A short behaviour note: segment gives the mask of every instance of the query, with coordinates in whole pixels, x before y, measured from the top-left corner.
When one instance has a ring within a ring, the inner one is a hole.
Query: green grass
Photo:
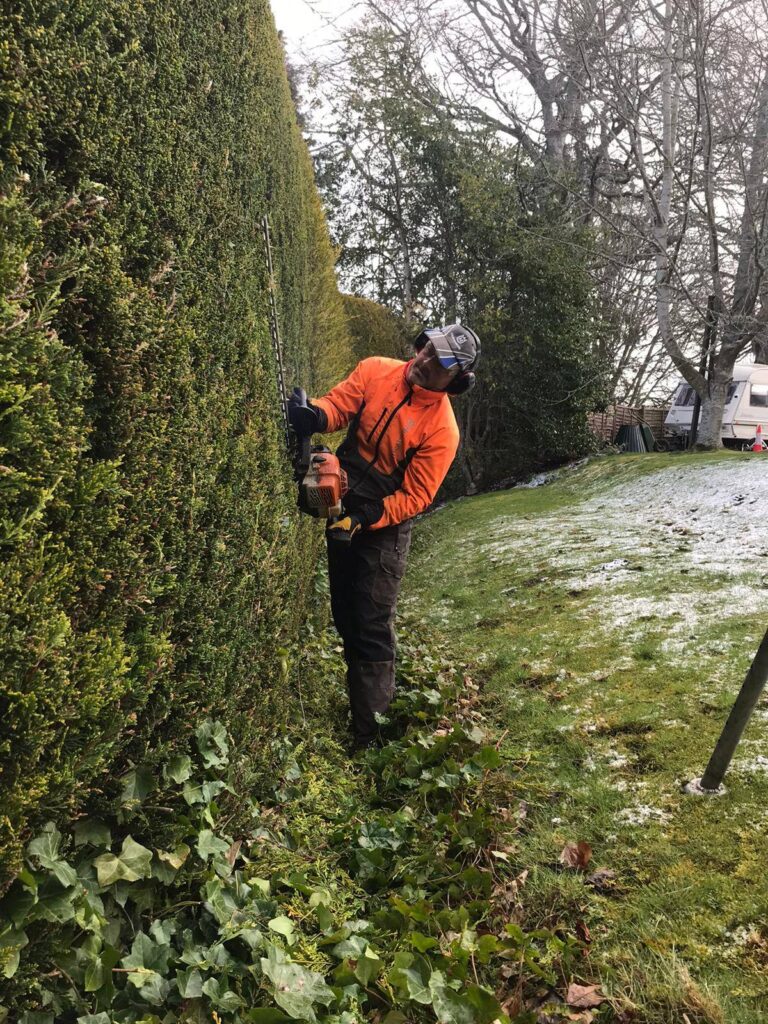
[[[659,525],[634,541],[611,535],[598,510],[587,519],[582,502],[591,498],[594,509],[618,487],[661,469],[736,465],[750,456],[721,454],[712,456],[664,455],[599,458],[543,487],[500,492],[453,503],[425,521],[418,532],[404,603],[418,608],[427,625],[440,629],[455,652],[473,662],[484,680],[487,708],[504,734],[503,750],[522,767],[509,806],[527,802],[526,827],[517,839],[516,858],[529,873],[523,893],[525,927],[566,925],[590,934],[588,967],[608,992],[628,999],[638,1008],[633,1021],[747,1024],[768,1020],[768,839],[768,774],[748,769],[746,762],[768,748],[768,718],[758,709],[727,778],[727,795],[712,800],[683,796],[680,784],[702,772],[758,642],[762,624],[719,595],[734,579],[690,557],[696,538]],[[557,862],[565,842],[589,841],[594,855],[587,872],[602,867],[616,873],[600,892]],[[620,556],[628,562],[614,580],[574,585],[574,559],[580,560],[583,575]],[[613,612],[624,602],[636,611],[624,625],[613,624]],[[762,583],[757,564],[738,581],[756,590]],[[698,603],[698,617],[691,620],[689,606]]]

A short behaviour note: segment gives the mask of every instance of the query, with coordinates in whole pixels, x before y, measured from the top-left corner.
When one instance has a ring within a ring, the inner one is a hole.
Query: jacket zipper
[[[359,486],[367,476],[377,459],[382,438],[385,434],[397,413],[406,403],[410,404],[413,392],[409,385],[408,387],[408,393],[396,406],[387,420],[377,440],[373,456],[366,466],[362,475],[355,485],[350,489],[349,493],[354,493]],[[379,421],[383,418],[383,413]]]
[[[398,411],[407,403],[409,403],[412,395],[412,391],[409,387],[408,393],[393,410],[386,422],[377,440],[373,458],[371,461],[371,466],[377,460],[380,446],[382,440]]]
[[[367,437],[366,441],[370,442],[371,439],[379,425],[383,419],[387,412],[387,407],[385,407],[382,413],[374,426]]]

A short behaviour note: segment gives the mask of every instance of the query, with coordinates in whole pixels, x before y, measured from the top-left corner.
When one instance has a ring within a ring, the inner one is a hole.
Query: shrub
[[[294,492],[283,447],[268,326],[266,276],[259,221],[268,210],[272,221],[276,281],[288,376],[303,377],[319,392],[350,366],[349,341],[333,273],[333,255],[290,98],[283,59],[267,1],[223,0],[215,5],[175,0],[11,0],[0,16],[0,219],[0,328],[3,334],[0,377],[0,759],[0,880],[12,876],[32,824],[66,815],[111,787],[109,780],[137,760],[155,762],[210,714],[222,719],[241,745],[255,749],[290,708],[279,652],[305,610],[318,531],[294,514]]]
[[[384,356],[397,359],[409,359],[413,355],[411,346],[414,330],[409,330],[406,321],[381,304],[357,295],[344,295],[343,300],[351,334],[354,357],[358,361],[371,356]]]

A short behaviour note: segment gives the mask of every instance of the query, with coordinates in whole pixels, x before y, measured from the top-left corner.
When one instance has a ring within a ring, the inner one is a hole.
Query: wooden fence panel
[[[603,412],[590,413],[587,417],[589,427],[598,437],[607,442],[613,442],[620,426],[646,423],[650,428],[657,439],[663,436],[663,423],[670,407],[653,407],[649,406],[633,407],[619,405],[609,407]]]

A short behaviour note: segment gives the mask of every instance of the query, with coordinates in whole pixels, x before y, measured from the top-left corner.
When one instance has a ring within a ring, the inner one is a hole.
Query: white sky
[[[338,31],[339,26],[354,18],[356,4],[355,0],[270,0],[278,29],[285,33],[288,53],[298,55],[302,50],[309,55],[331,42]]]

